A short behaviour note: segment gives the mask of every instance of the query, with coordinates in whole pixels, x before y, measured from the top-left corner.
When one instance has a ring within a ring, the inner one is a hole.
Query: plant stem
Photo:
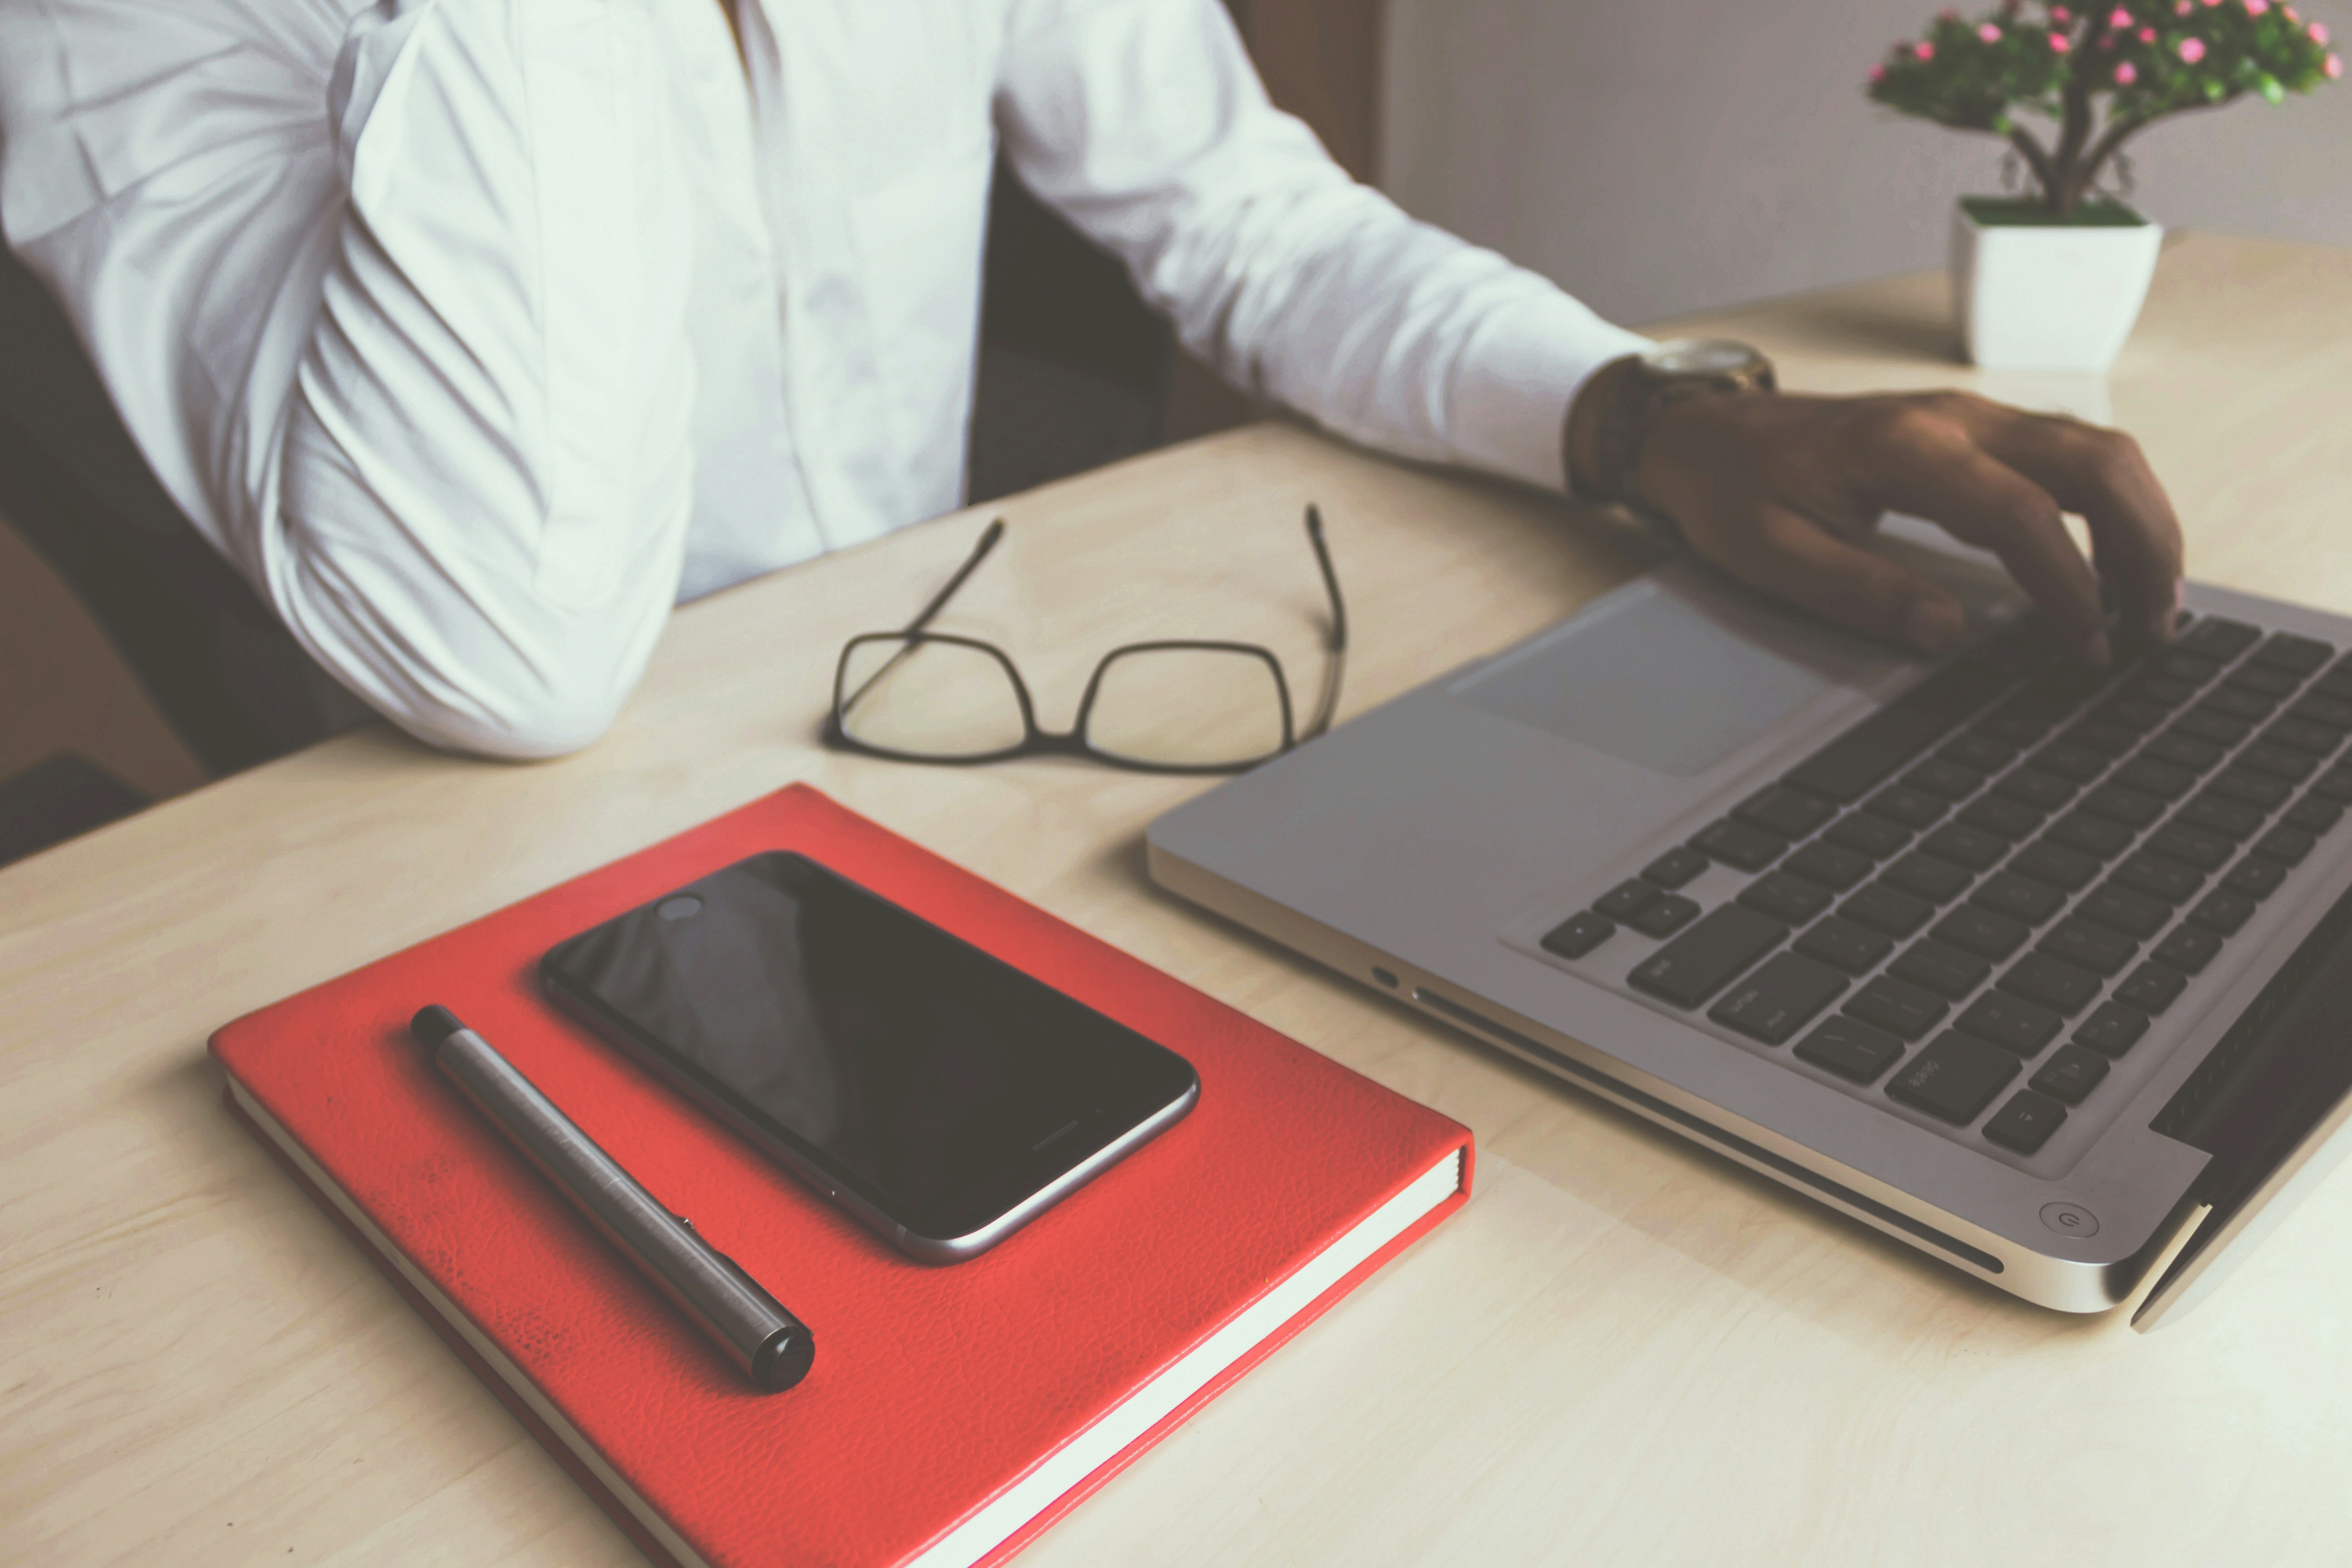
[[[2021,126],[2012,126],[2008,132],[2008,138],[2025,162],[2048,201],[2057,186],[2057,176],[2050,154],[2032,135],[2031,132]]]

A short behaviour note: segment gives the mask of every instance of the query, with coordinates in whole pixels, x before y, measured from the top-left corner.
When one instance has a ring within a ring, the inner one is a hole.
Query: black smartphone
[[[1198,1100],[1198,1076],[1182,1058],[800,854],[772,851],[740,861],[556,945],[541,962],[541,984],[556,1003],[645,1063],[909,1255],[929,1262],[954,1262],[983,1252],[1182,1117]]]

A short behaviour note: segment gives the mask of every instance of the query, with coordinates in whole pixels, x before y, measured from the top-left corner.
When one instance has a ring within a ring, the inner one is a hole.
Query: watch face
[[[1667,342],[1643,356],[1643,363],[1658,373],[1673,375],[1720,375],[1743,371],[1754,364],[1759,356],[1750,346],[1732,340],[1685,339]]]

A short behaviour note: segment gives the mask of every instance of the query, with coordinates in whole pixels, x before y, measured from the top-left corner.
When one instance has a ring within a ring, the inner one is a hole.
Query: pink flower
[[[2073,20],[2072,13],[2063,5],[2051,6],[2050,16],[2053,22],[2060,26],[2069,25]]]
[[[2127,29],[2131,26],[2134,19],[2131,13],[2119,5],[2111,14],[2108,21],[2110,27],[2119,30]]]
[[[2258,16],[2266,13],[2269,8],[2269,0],[2244,0],[2246,12],[2251,16]]]
[[[2191,0],[2178,0],[2175,8],[2177,16],[2186,16],[2191,13],[2192,7]]]
[[[2308,26],[2307,34],[2315,44],[2324,46],[2330,42],[2330,34],[2324,23],[2315,22]]]
[[[2283,5],[2281,8],[2282,15],[2291,23],[2299,23],[2301,18],[2292,5]]]
[[[2138,32],[2138,39],[2144,44],[2153,44],[2156,40],[2157,35],[2154,28],[2144,26]]]
[[[1997,43],[2002,37],[2000,27],[1989,22],[1979,26],[1977,30],[1977,35],[1984,43],[1990,44]]]
[[[2330,79],[2340,79],[2344,71],[2343,63],[2339,56],[2331,53],[2326,58],[2323,67],[2324,73]]]
[[[2221,0],[2203,0],[2203,2],[2209,8],[2218,6],[2221,2]]]
[[[2049,36],[2048,42],[2053,51],[2063,54],[2068,52],[2071,47],[2071,41],[2067,37],[2062,34],[2053,33]]]
[[[1910,46],[1911,51],[1915,58],[1921,61],[1926,61],[1933,58],[1935,51],[1931,44],[1923,41],[1915,43]]]
[[[2202,59],[2207,52],[2205,44],[2199,38],[2190,37],[2182,40],[2178,47],[2178,54],[2188,64],[2194,65]]]
[[[1880,64],[1874,64],[1870,68],[1867,79],[1873,85],[1883,81],[1887,74],[1885,66]]]
[[[1947,23],[1956,22],[1959,19],[1958,10],[1948,7],[1938,12],[1937,16],[1939,21]]]
[[[2114,73],[2114,80],[2117,86],[2128,86],[2136,81],[2137,74],[2136,68],[2130,61],[2124,61],[2116,66]]]

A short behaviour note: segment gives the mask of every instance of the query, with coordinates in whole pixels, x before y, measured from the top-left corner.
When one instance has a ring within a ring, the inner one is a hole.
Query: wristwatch
[[[1595,389],[1601,400],[1592,429],[1589,460],[1581,472],[1572,448],[1567,464],[1572,489],[1582,498],[1643,507],[1634,485],[1636,463],[1644,437],[1660,410],[1692,396],[1777,390],[1774,366],[1760,352],[1747,344],[1727,339],[1682,339],[1664,342],[1646,353],[1612,363],[1597,374]]]

